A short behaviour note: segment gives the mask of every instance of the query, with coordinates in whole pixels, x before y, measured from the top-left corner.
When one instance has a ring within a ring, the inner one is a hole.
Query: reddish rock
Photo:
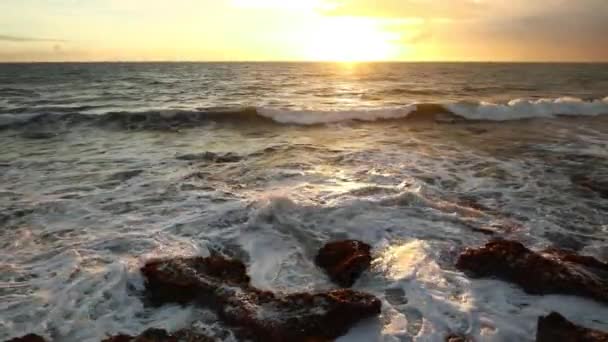
[[[158,260],[149,262],[142,268],[142,272],[147,279],[146,287],[147,291],[147,296],[154,304],[159,305],[169,302],[174,302],[182,304],[186,304],[196,300],[204,300],[211,301],[215,300],[215,296],[208,297],[215,290],[224,286],[248,287],[250,279],[246,272],[245,264],[237,260],[232,260],[216,255],[205,258],[201,257]]]
[[[536,342],[555,342],[559,341],[578,342],[608,342],[608,333],[578,326],[567,320],[564,317],[557,313],[553,312],[549,316],[538,318]]]
[[[315,259],[316,265],[325,270],[329,276],[331,280],[340,286],[345,287],[351,287],[363,272],[368,269],[371,263],[370,246],[362,242],[354,240],[347,240],[328,243],[320,249]]]
[[[30,334],[20,337],[11,339],[6,341],[7,342],[46,342],[46,340],[42,337],[38,335],[34,334]]]
[[[237,333],[241,338],[255,341],[274,342],[292,341],[297,342],[324,341],[336,338],[346,333],[352,325],[363,319],[379,315],[381,308],[381,303],[375,296],[346,289],[317,294],[301,293],[285,295],[262,291],[251,286],[243,264],[239,261],[231,260],[218,256],[212,256],[208,258],[191,258],[169,259],[150,262],[142,270],[147,279],[146,292],[155,304],[171,302],[184,303],[190,302],[213,309],[224,322],[235,328]]]
[[[559,294],[583,296],[606,302],[608,302],[608,264],[602,262],[591,257],[578,255],[571,252],[554,249],[550,249],[540,252],[535,252],[528,249],[519,242],[504,240],[495,240],[480,248],[466,250],[460,255],[456,265],[459,270],[471,272],[474,276],[483,277],[491,276],[517,284],[530,294]]]
[[[101,342],[216,342],[217,340],[202,334],[186,329],[178,331],[170,335],[167,331],[160,329],[148,329],[139,336],[119,335],[107,338]]]
[[[445,340],[447,342],[473,342],[473,339],[469,337],[458,334],[451,334],[447,336]]]

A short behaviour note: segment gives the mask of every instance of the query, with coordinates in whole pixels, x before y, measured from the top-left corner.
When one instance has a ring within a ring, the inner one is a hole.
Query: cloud
[[[15,36],[16,35],[4,35],[0,34],[0,41],[9,42],[52,42],[57,43],[66,42],[66,40],[56,39],[43,38],[37,37]]]
[[[488,5],[480,0],[452,0],[448,1],[428,0],[341,0],[333,4],[332,8],[326,9],[322,12],[327,15],[338,16],[355,16],[385,18],[409,18],[413,17],[432,18],[472,17],[482,14]]]
[[[604,43],[608,36],[608,0],[468,0],[334,0],[335,7],[321,12],[329,16],[345,16],[368,17],[386,23],[386,31],[400,33],[401,38],[398,42],[404,45],[417,45],[422,52],[425,48],[432,53],[457,57],[464,60],[475,59],[491,60],[498,56],[506,60],[536,60],[555,59],[578,60],[608,60],[608,44]],[[399,25],[400,20],[412,20],[417,18],[418,22],[413,22],[409,25]]]

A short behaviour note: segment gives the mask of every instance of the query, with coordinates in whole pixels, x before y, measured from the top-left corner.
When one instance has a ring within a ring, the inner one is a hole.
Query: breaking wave
[[[50,124],[54,123],[73,124],[82,124],[87,123],[103,125],[117,125],[126,128],[162,128],[196,126],[212,122],[284,124],[301,125],[313,125],[328,124],[349,121],[363,121],[368,122],[384,120],[423,120],[444,122],[465,121],[507,121],[540,118],[551,118],[561,116],[594,116],[608,114],[608,98],[587,101],[577,98],[563,97],[554,99],[516,99],[503,104],[484,102],[420,103],[394,107],[388,107],[341,110],[299,110],[245,107],[241,108],[214,108],[195,110],[159,110],[136,112],[112,112],[98,115],[88,114],[57,112],[34,114],[0,114],[0,128],[13,128],[35,124]]]

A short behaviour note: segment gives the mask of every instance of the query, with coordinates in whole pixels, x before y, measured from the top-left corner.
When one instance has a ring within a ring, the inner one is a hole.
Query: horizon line
[[[79,64],[89,64],[102,63],[107,64],[130,63],[134,64],[155,63],[165,63],[169,64],[174,63],[242,63],[320,63],[350,64],[391,63],[401,63],[405,64],[410,63],[475,63],[498,64],[510,63],[511,64],[607,64],[608,60],[494,60],[496,61],[488,60],[390,60],[350,61],[328,60],[69,60],[47,61],[28,60],[18,61],[4,61],[0,60],[0,64],[66,64],[70,63]]]

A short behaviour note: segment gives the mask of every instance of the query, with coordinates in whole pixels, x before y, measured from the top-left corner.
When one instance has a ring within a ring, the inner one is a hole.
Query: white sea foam
[[[413,341],[443,341],[447,335],[452,333],[469,336],[476,341],[533,341],[536,334],[536,321],[538,317],[555,310],[581,325],[602,329],[602,324],[598,324],[608,313],[608,309],[596,302],[571,296],[534,296],[524,293],[521,289],[506,282],[496,280],[470,279],[461,273],[442,269],[438,263],[439,254],[433,244],[420,240],[413,240],[400,244],[391,245],[383,249],[374,261],[374,272],[381,272],[389,282],[388,286],[392,289],[399,289],[407,300],[402,303],[395,303],[384,297],[383,309],[384,325],[379,328],[373,328],[371,324],[364,324],[352,330],[338,341],[342,342],[359,341],[398,341],[400,336],[411,336]],[[416,311],[422,318],[411,314]],[[411,327],[416,324],[420,325],[415,330]]]
[[[280,123],[287,123],[305,125],[310,125],[328,123],[332,123],[355,120],[364,121],[372,121],[404,118],[416,110],[416,105],[410,105],[402,107],[395,107],[372,109],[358,109],[339,111],[319,111],[309,110],[295,111],[266,108],[260,108],[257,110],[260,115]]]
[[[434,114],[441,114],[442,107],[445,111],[470,120],[506,121],[536,118],[550,118],[560,115],[583,116],[593,116],[608,114],[608,97],[601,100],[586,101],[571,97],[560,97],[562,98],[533,100],[521,99],[514,99],[505,104],[485,102],[472,102],[438,103],[436,113],[429,111],[429,119],[434,119]],[[327,111],[303,110],[299,111],[268,108],[261,108],[257,109],[258,114],[264,117],[269,118],[279,123],[309,125],[340,122],[345,121],[372,121],[407,118],[411,114],[424,109],[423,105],[417,104],[412,104],[402,107],[390,107],[371,109],[331,110]]]
[[[604,114],[608,114],[608,97],[602,100],[586,101],[577,98],[567,97],[553,99],[542,99],[534,100],[516,99],[511,101],[506,104],[498,104],[486,102],[476,103],[459,103],[445,104],[444,107],[455,114],[471,120],[483,120],[500,121],[515,120],[535,118],[549,118],[559,115],[586,116],[594,116]]]

